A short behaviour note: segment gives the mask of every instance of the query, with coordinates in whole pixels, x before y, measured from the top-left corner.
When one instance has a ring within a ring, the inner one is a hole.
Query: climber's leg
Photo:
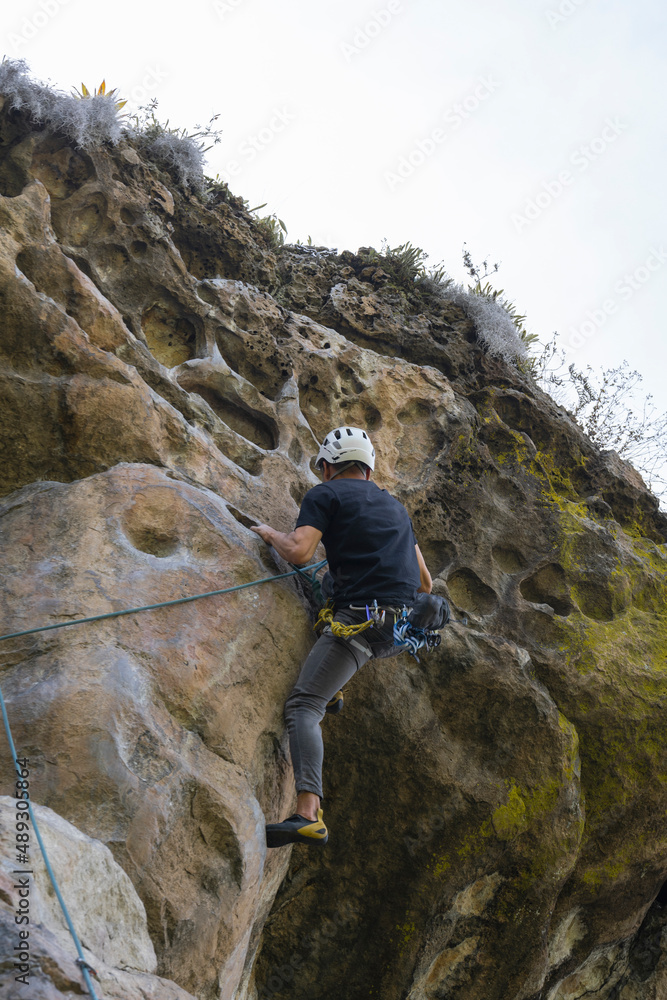
[[[329,634],[324,634],[318,640],[305,661],[298,679],[285,705],[285,716],[288,729],[297,793],[310,792],[322,798],[322,779],[323,743],[320,725],[326,711],[327,704],[333,697],[368,659],[370,654],[365,643],[359,641],[354,645],[348,640],[339,639]]]
[[[348,640],[338,639],[330,634],[323,634],[306,659],[296,684],[285,705],[285,711],[297,792],[297,813],[281,823],[267,825],[267,846],[280,846],[293,842],[326,844],[327,833],[319,806],[322,798],[322,777],[323,743],[320,725],[326,711],[326,705],[371,655],[366,643],[356,640],[353,646]]]

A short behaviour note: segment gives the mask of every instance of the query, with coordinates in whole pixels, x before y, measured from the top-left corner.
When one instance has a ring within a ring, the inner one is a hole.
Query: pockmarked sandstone
[[[99,962],[104,997],[329,1000],[660,1000],[667,988],[667,747],[667,519],[635,470],[612,452],[601,452],[523,369],[490,352],[473,321],[444,293],[402,287],[370,254],[272,243],[238,197],[194,195],[144,157],[130,140],[85,150],[18,111],[0,110],[0,379],[2,383],[0,493],[2,633],[223,589],[288,569],[249,529],[262,520],[289,531],[304,493],[317,482],[310,463],[326,430],[343,422],[368,428],[378,453],[377,480],[408,507],[437,592],[450,598],[455,619],[435,652],[368,663],[349,683],[342,715],[325,719],[325,814],[331,837],[325,851],[265,850],[264,825],[293,811],[294,793],[282,708],[312,641],[312,608],[306,584],[293,578],[155,611],[0,642],[0,680],[19,753],[30,761],[30,792],[91,963]],[[83,991],[75,956],[31,842],[37,889],[31,936],[33,997],[72,998]],[[23,998],[12,969],[15,896],[10,857],[12,799],[2,799],[1,972],[7,996]],[[0,756],[1,792],[11,797],[15,779],[7,747]]]

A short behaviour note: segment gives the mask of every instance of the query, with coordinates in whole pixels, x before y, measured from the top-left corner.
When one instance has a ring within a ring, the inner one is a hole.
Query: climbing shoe
[[[298,814],[293,815],[280,823],[267,825],[266,830],[267,847],[271,848],[283,846],[293,843],[301,843],[309,845],[326,845],[328,838],[328,832],[322,818],[323,811],[319,808],[315,822]]]
[[[342,711],[344,702],[342,690],[339,690],[327,704],[325,711],[329,714],[337,714]]]

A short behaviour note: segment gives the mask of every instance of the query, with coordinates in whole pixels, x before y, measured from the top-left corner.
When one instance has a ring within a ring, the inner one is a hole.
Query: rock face
[[[667,693],[667,520],[633,468],[594,447],[568,415],[515,367],[488,353],[462,309],[431,289],[406,288],[367,254],[273,245],[236,198],[187,196],[128,142],[85,152],[12,111],[0,116],[0,263],[2,422],[0,529],[5,564],[0,586],[4,632],[163,601],[265,578],[286,568],[247,526],[262,520],[289,531],[304,493],[316,482],[310,464],[320,438],[342,421],[368,427],[379,455],[376,480],[406,503],[436,584],[467,624],[450,625],[438,650],[416,662],[407,656],[369,663],[349,684],[343,714],[325,720],[325,811],[331,842],[321,854],[298,848],[266,853],[262,826],[291,812],[294,792],[281,708],[312,640],[312,611],[303,584],[289,580],[165,609],[0,642],[0,679],[20,756],[29,758],[31,795],[52,834],[54,861],[65,874],[84,863],[95,893],[79,896],[76,878],[66,877],[86,947],[103,966],[104,997],[151,997],[436,1000],[658,1000],[666,995],[667,767],[663,712]],[[57,913],[36,867],[41,896],[33,916],[34,997],[71,997],[83,988]],[[15,889],[3,882],[2,918],[11,933]],[[3,792],[11,794],[14,780],[8,752],[0,763]],[[5,951],[1,975],[13,980]]]

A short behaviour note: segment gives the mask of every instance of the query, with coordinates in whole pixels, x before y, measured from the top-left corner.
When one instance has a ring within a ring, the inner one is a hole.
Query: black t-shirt
[[[334,581],[334,602],[336,607],[377,600],[379,604],[398,605],[414,601],[420,582],[419,566],[415,550],[416,540],[409,515],[402,504],[371,481],[347,478],[320,484],[307,493],[302,503],[296,526],[309,525],[321,531],[329,565]]]

